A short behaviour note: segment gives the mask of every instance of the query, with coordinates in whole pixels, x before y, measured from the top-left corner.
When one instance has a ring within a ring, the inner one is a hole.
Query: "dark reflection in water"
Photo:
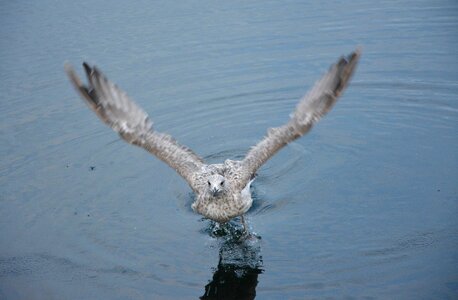
[[[214,271],[212,280],[205,286],[205,293],[199,299],[254,299],[256,295],[256,287],[258,283],[258,275],[263,272],[261,250],[260,244],[261,238],[253,234],[243,235],[242,230],[231,223],[223,225],[213,224],[210,230],[212,235],[218,238],[219,246],[219,259],[218,264]]]

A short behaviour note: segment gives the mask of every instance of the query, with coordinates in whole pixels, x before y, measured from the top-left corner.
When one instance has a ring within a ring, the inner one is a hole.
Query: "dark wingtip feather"
[[[87,75],[89,77],[92,72],[92,69],[87,62],[83,62],[83,64],[82,64]]]
[[[103,79],[105,81],[107,81],[107,79],[99,69],[95,66],[93,66],[92,71],[96,78],[100,79],[98,80]]]
[[[84,86],[84,85],[79,78],[76,73],[73,67],[70,63],[66,62],[65,61],[64,68],[68,76],[70,80],[70,81],[76,89],[80,91]]]
[[[351,75],[353,73],[356,66],[361,56],[362,51],[361,47],[357,47],[348,57],[347,62],[348,65],[347,70],[348,68],[347,74]]]
[[[70,80],[70,81],[74,87],[80,94],[89,106],[93,109],[95,109],[97,104],[97,100],[93,93],[80,79],[73,68],[72,65],[66,62],[64,65],[64,68]],[[90,67],[85,62],[83,65],[87,73],[90,74]]]
[[[358,48],[345,58],[346,57],[342,57],[339,61],[337,65],[338,70],[339,74],[339,80],[335,89],[335,93],[338,97],[341,94],[348,84],[354,72],[356,66],[358,62],[361,55],[361,49],[359,46]]]
[[[351,61],[355,59],[359,59],[359,58],[361,55],[362,51],[362,47],[360,46],[359,46],[355,49],[356,50],[352,52],[350,60]]]

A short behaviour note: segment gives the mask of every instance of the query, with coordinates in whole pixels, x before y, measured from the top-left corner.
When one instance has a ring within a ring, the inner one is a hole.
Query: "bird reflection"
[[[254,234],[244,235],[242,230],[229,223],[222,225],[214,224],[210,234],[216,237],[219,243],[219,259],[218,264],[214,271],[212,280],[205,286],[205,294],[199,298],[203,299],[254,299],[256,295],[256,287],[258,283],[258,275],[263,272],[262,265],[262,257],[260,253],[260,248],[261,238]]]

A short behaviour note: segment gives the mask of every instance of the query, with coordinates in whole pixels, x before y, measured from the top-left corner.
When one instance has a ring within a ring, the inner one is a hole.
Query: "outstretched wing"
[[[194,176],[201,168],[204,164],[201,158],[199,157],[188,148],[180,145],[169,135],[157,132],[153,130],[153,125],[146,113],[120,89],[106,78],[96,67],[90,67],[87,63],[83,63],[84,68],[89,82],[88,87],[83,84],[72,67],[68,64],[65,65],[65,69],[70,80],[76,89],[88,105],[97,115],[101,120],[115,131],[127,142],[141,147],[150,152],[166,163],[180,174],[194,190],[196,189]]]
[[[350,79],[354,72],[360,56],[360,50],[358,49],[346,58],[342,57],[337,63],[331,66],[329,70],[300,101],[292,115],[288,123],[280,127],[269,129],[267,136],[249,151],[240,166],[240,175],[238,184],[239,188],[243,188],[249,181],[255,171],[283,147],[292,141],[300,137],[308,132],[316,122],[330,110],[349,83]]]

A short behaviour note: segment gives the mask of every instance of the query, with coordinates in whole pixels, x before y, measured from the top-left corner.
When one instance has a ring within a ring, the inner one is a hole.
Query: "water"
[[[209,1],[168,2],[48,1],[6,2],[0,4],[0,273],[0,299],[213,299],[219,291],[239,298],[280,299],[362,298],[367,299],[455,299],[458,295],[458,156],[458,33],[458,6],[456,1],[394,1],[338,3],[331,2],[263,1],[216,3]],[[190,210],[192,196],[185,182],[164,164],[142,150],[123,143],[88,110],[71,87],[63,71],[64,60],[78,65],[84,60],[97,64],[151,115],[157,130],[167,132],[211,162],[242,158],[247,149],[263,136],[267,128],[283,124],[299,99],[331,63],[360,44],[363,48],[362,60],[351,85],[333,111],[305,137],[289,145],[263,167],[253,187],[255,203],[247,218],[256,236],[242,242],[236,241],[237,226],[217,229]]]

